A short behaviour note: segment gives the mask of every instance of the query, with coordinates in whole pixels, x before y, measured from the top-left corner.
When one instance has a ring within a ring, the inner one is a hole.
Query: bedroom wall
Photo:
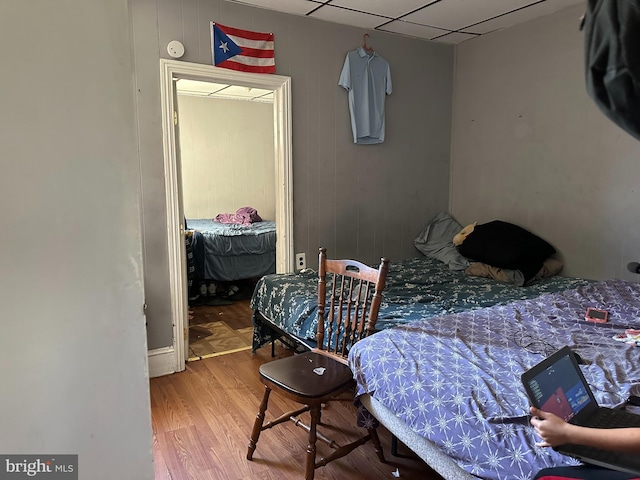
[[[169,40],[180,40],[185,46],[184,61],[211,64],[209,21],[216,21],[229,26],[275,33],[276,73],[292,77],[294,243],[296,252],[306,252],[308,265],[315,267],[318,247],[326,246],[331,256],[357,258],[373,264],[384,254],[394,261],[418,255],[412,241],[431,217],[448,206],[453,47],[372,31],[368,42],[390,63],[394,90],[386,103],[386,142],[380,145],[354,145],[351,134],[346,91],[336,84],[347,52],[361,45],[365,30],[218,0],[132,0],[138,119],[142,176],[146,292],[149,348],[169,346],[172,342],[170,311],[165,200],[159,79],[159,58],[168,58],[166,48]]]
[[[220,213],[232,213],[245,206],[256,208],[264,220],[275,220],[275,176],[273,108],[272,103],[178,95],[178,105],[180,120],[180,140],[183,204],[186,218],[213,218]]]
[[[640,202],[640,143],[607,119],[588,96],[585,87],[583,34],[578,28],[582,7],[576,7],[461,44],[456,52],[451,169],[451,212],[462,224],[499,219],[519,224],[546,239],[556,247],[565,263],[563,274],[598,279],[615,277],[638,281],[640,277],[627,272],[626,266],[629,261],[640,261],[640,229],[638,225],[638,206]]]
[[[2,53],[3,74],[0,101],[6,114],[0,118],[0,143],[2,155],[0,190],[2,228],[0,232],[0,319],[0,362],[3,371],[0,386],[0,453],[41,456],[42,462],[59,454],[78,454],[80,478],[100,480],[153,478],[151,428],[145,328],[139,192],[140,176],[136,137],[130,26],[127,0],[68,0],[60,3],[47,0],[3,0],[0,4],[0,42],[11,46]]]

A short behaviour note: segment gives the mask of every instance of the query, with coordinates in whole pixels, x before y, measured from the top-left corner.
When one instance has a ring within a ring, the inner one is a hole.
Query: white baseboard
[[[152,378],[171,374],[176,372],[176,359],[175,357],[176,353],[174,347],[170,346],[156,349],[148,351],[148,359],[149,377]]]

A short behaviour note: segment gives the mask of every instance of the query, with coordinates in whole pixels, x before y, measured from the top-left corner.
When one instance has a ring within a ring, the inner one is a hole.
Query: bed
[[[431,317],[536,297],[542,294],[564,290],[588,283],[587,280],[557,276],[544,278],[528,286],[522,287],[500,282],[492,279],[468,275],[459,270],[453,270],[437,259],[424,256],[390,264],[382,307],[379,313],[376,329],[380,330]],[[291,274],[267,275],[258,280],[250,304],[253,311],[254,334],[253,351],[276,338],[287,338],[299,344],[313,346],[317,321],[317,272],[310,270]]]
[[[447,212],[438,212],[426,225],[414,240],[415,247],[423,256],[399,262],[391,262],[383,302],[376,327],[380,330],[421,319],[535,297],[541,294],[565,290],[586,283],[586,280],[558,276],[563,264],[553,257],[556,249],[545,240],[517,225],[498,220],[483,224],[474,223],[464,227]],[[311,347],[315,338],[317,310],[317,274],[311,270],[295,274],[265,276],[256,286],[250,305],[253,310],[254,333],[253,350],[276,338],[292,339],[293,343]],[[463,246],[469,257],[461,254]]]
[[[227,224],[216,222],[211,219],[186,219],[187,230],[193,232],[192,248],[193,252],[193,259],[197,277],[203,280],[230,281],[262,277],[263,275],[275,273],[276,269],[276,225],[274,221],[263,220],[246,225],[238,224]]]
[[[624,337],[627,328],[640,328],[640,284],[615,280],[591,282],[577,287],[493,306],[417,320],[378,332],[358,342],[350,351],[349,361],[357,382],[357,395],[365,407],[393,433],[445,478],[530,479],[542,467],[577,463],[552,450],[535,447],[536,436],[528,423],[528,402],[520,380],[521,373],[565,345],[569,345],[583,360],[582,370],[600,405],[613,406],[622,404],[629,394],[640,394],[640,348],[613,337]],[[605,307],[610,313],[609,324],[587,323],[584,318],[586,307]]]

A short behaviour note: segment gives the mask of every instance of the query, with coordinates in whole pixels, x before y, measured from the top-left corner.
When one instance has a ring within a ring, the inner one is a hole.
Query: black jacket
[[[640,140],[640,0],[588,0],[588,5],[584,20],[586,63],[586,79],[587,91],[607,117],[636,138]]]

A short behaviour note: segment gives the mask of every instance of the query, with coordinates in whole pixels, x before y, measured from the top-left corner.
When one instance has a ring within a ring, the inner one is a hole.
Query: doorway
[[[275,273],[276,246],[275,215],[276,194],[275,183],[273,91],[225,84],[179,79],[176,83],[178,103],[178,139],[182,200],[187,231],[186,235],[189,318],[188,327],[189,343],[188,362],[252,348],[253,336],[252,313],[249,303],[257,280],[264,275]],[[253,219],[235,215],[238,209],[256,211]]]
[[[171,290],[171,310],[174,336],[172,352],[175,360],[175,371],[184,371],[188,350],[188,300],[183,197],[180,174],[179,123],[176,82],[182,79],[221,84],[247,88],[273,91],[273,122],[276,202],[275,209],[276,237],[276,273],[294,272],[293,238],[292,165],[291,138],[291,102],[290,77],[251,74],[218,68],[212,66],[161,59],[161,87],[167,215],[168,248]]]

